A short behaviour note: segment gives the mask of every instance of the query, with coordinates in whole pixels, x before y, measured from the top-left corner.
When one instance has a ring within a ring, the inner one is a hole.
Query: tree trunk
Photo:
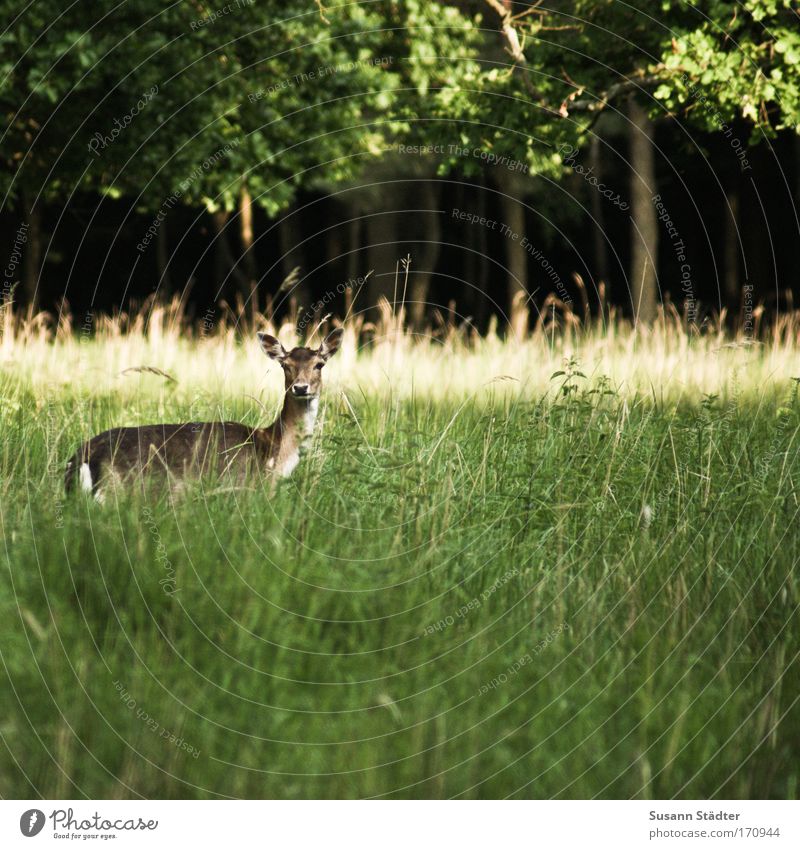
[[[528,253],[521,244],[525,234],[525,208],[522,202],[511,195],[512,185],[510,181],[505,182],[501,179],[499,183],[501,191],[500,198],[502,217],[501,224],[509,228],[504,231],[508,274],[507,279],[508,314],[510,329],[515,338],[522,339],[527,334],[529,312],[527,307],[528,285],[527,275]]]
[[[653,125],[645,109],[632,97],[628,103],[630,151],[631,221],[631,247],[630,288],[632,299],[634,323],[650,323],[655,319],[656,313],[658,281],[655,263],[658,255],[658,219],[652,197],[657,193],[656,184],[654,150],[652,141]]]
[[[795,164],[795,207],[800,209],[800,135],[796,134],[794,136]]]
[[[38,291],[41,271],[42,243],[41,218],[41,204],[35,206],[28,193],[24,190],[21,195],[22,210],[24,219],[28,226],[26,236],[26,248],[24,254],[22,272],[22,293],[24,302],[34,311],[38,308],[39,296]]]
[[[354,207],[347,207],[347,215],[349,219],[347,226],[347,236],[348,246],[347,269],[348,284],[344,294],[344,316],[349,317],[355,305],[355,299],[362,285],[355,282],[358,278],[364,276],[368,269],[362,268],[361,248],[362,240],[361,236],[362,230],[361,221]]]
[[[411,326],[416,332],[423,328],[428,301],[431,282],[441,250],[441,222],[437,207],[439,196],[439,183],[427,179],[423,184],[421,192],[422,205],[428,212],[423,216],[424,232],[420,233],[417,253],[412,255],[410,274],[410,301],[408,309]]]
[[[315,319],[315,324],[322,321],[326,315],[342,317],[339,313],[340,301],[335,296],[337,286],[343,282],[340,269],[343,258],[343,239],[346,234],[340,224],[328,228],[324,235],[325,263],[323,267],[319,269],[319,275],[324,284],[323,298],[329,298],[324,304]],[[341,215],[338,207],[332,198],[328,198],[327,213],[328,220],[335,221],[341,221]],[[320,326],[320,333],[325,332],[325,326]],[[309,339],[305,344],[309,344],[313,341]]]
[[[473,312],[475,317],[475,323],[481,331],[486,330],[489,314],[494,311],[490,306],[490,295],[488,289],[488,236],[486,228],[478,228],[474,245],[474,251],[471,255],[471,272],[474,302]],[[486,217],[487,211],[485,178],[481,172],[477,180],[476,211],[480,217]]]
[[[594,273],[597,281],[608,282],[608,268],[603,198],[599,191],[590,191],[590,206],[593,219],[593,255]],[[590,166],[599,183],[604,183],[603,162],[600,139],[597,135],[593,135],[589,147],[589,162]]]
[[[233,278],[238,293],[245,291],[247,282],[234,257],[231,252],[227,237],[227,226],[230,214],[222,208],[210,214],[211,221],[215,235],[214,243],[215,247],[215,268],[218,288],[222,288],[229,278]]]
[[[795,209],[800,209],[800,134],[795,133],[794,138],[795,168]],[[800,257],[797,257],[798,251],[798,242],[794,241],[794,254],[800,261]]]
[[[253,247],[253,219],[252,200],[247,185],[243,183],[240,194],[239,203],[240,229],[240,238],[242,245],[242,267],[248,283],[251,306],[253,317],[257,314],[259,308],[257,286],[257,272]]]
[[[402,217],[391,210],[384,207],[367,214],[366,220],[367,246],[367,270],[372,270],[368,285],[370,306],[375,306],[381,297],[385,297],[390,303],[393,298],[397,268],[400,257],[396,240],[398,224]]]
[[[158,280],[158,289],[161,293],[163,298],[165,291],[168,292],[171,290],[168,265],[169,261],[169,256],[167,226],[167,221],[165,217],[161,222],[156,235],[156,256]]]
[[[347,234],[345,229],[341,224],[328,228],[325,238],[325,266],[322,270],[322,277],[327,281],[326,288],[333,289],[337,283],[341,282],[342,272],[342,266],[345,259],[343,255],[343,244]],[[337,207],[336,212],[332,212],[330,220],[341,220]]]
[[[739,255],[740,235],[738,226],[739,222],[739,191],[737,174],[726,189],[727,208],[724,212],[724,296],[725,304],[731,312],[731,320],[737,314],[741,305],[741,285]]]
[[[281,220],[278,226],[278,233],[280,248],[282,256],[282,272],[285,281],[298,267],[302,271],[302,258],[300,254],[300,244],[302,240],[302,233],[298,214],[288,211]],[[310,299],[307,286],[304,281],[299,279],[288,291],[281,293],[281,301],[290,303],[292,311],[300,311],[310,306]],[[282,302],[275,305],[280,307]]]

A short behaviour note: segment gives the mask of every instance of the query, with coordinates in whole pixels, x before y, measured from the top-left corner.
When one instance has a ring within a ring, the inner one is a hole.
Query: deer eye
[[[318,363],[314,366],[315,370],[320,370],[323,368],[324,364],[324,362],[319,362],[321,363]]]

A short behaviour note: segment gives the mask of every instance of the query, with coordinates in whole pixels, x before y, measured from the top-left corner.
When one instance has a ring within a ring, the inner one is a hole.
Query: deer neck
[[[299,442],[312,436],[318,412],[319,398],[314,398],[307,401],[295,399],[287,393],[280,417],[281,428],[282,432],[290,434]]]
[[[296,467],[300,460],[301,454],[310,443],[318,411],[318,397],[308,401],[297,400],[287,394],[276,428],[278,440],[273,449],[273,467],[281,476],[288,476]]]

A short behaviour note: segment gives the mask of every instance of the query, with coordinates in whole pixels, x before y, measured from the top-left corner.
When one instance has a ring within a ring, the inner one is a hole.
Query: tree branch
[[[616,98],[637,89],[649,88],[661,81],[655,74],[634,79],[628,79],[610,86],[606,91],[591,99],[575,100],[570,103],[571,98],[578,96],[584,92],[583,88],[577,90],[563,101],[559,110],[559,114],[566,118],[571,112],[599,112],[603,110]]]
[[[518,66],[522,66],[523,75],[522,79],[530,94],[535,97],[536,93],[534,89],[525,67],[527,61],[522,48],[518,33],[514,25],[514,19],[510,0],[484,0],[497,13],[500,18],[501,29],[507,45],[506,49]],[[529,9],[525,14],[534,13],[536,9]]]

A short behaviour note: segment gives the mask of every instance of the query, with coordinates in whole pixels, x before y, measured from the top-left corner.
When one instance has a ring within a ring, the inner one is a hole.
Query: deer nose
[[[292,385],[292,392],[294,396],[301,397],[309,395],[309,385],[296,383]]]

